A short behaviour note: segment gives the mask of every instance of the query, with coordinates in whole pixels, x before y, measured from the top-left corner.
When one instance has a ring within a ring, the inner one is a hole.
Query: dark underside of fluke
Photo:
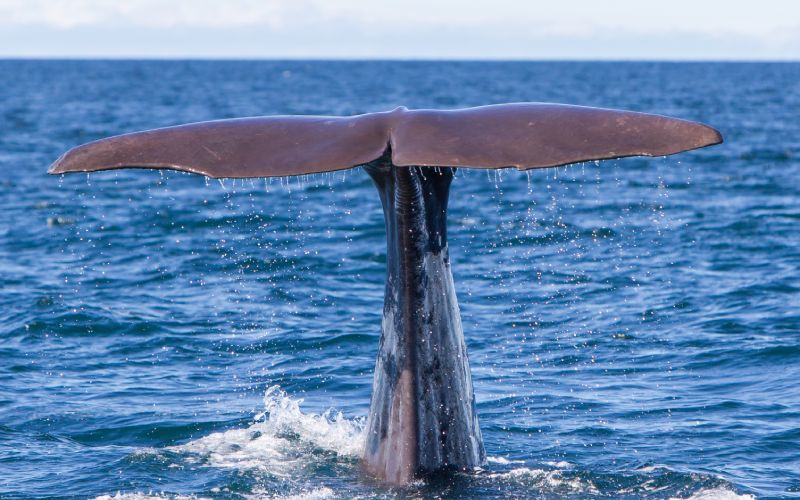
[[[485,454],[476,413],[471,376],[449,259],[446,225],[448,194],[455,167],[526,169],[557,166],[576,162],[632,156],[663,156],[723,142],[720,133],[700,123],[643,113],[542,103],[517,103],[456,110],[397,110],[349,117],[278,116],[212,121],[121,135],[78,146],[59,158],[48,171],[53,174],[127,168],[173,169],[221,178],[290,176],[332,171],[363,165],[377,187],[383,207],[387,234],[387,273],[381,337],[374,378],[363,461],[365,472],[390,484],[404,484],[429,473],[445,470],[469,470],[482,464]]]
[[[49,169],[52,174],[125,168],[158,168],[180,170],[218,178],[265,177],[298,175],[338,170],[366,164],[379,158],[391,146],[393,164],[397,166],[445,166],[479,168],[515,167],[522,169],[549,167],[584,161],[634,156],[663,156],[719,143],[723,138],[715,129],[699,123],[643,113],[544,103],[518,103],[454,110],[408,110],[399,107],[393,111],[345,117],[306,116],[272,116],[211,121],[120,135],[76,147],[57,160]]]

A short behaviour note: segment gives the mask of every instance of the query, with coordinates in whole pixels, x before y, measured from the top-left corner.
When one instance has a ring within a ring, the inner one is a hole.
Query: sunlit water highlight
[[[156,62],[0,61],[0,497],[77,496],[188,498],[594,497],[721,498],[800,496],[800,250],[797,227],[800,216],[800,126],[792,110],[800,109],[800,64]],[[479,417],[489,459],[480,471],[427,479],[398,492],[362,476],[358,460],[377,350],[385,268],[385,234],[378,196],[365,173],[357,170],[285,180],[216,181],[174,172],[124,171],[56,178],[44,175],[47,165],[68,147],[106,135],[197,120],[261,114],[342,114],[408,107],[455,107],[507,101],[553,101],[650,111],[710,122],[722,130],[728,142],[720,147],[668,158],[620,160],[526,173],[459,171],[452,187],[449,234],[451,258],[472,369]]]

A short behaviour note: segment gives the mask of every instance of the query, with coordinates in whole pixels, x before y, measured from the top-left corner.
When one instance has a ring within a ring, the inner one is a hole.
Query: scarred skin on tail
[[[387,231],[387,274],[381,337],[374,378],[363,463],[367,473],[393,484],[404,484],[429,473],[445,469],[468,470],[481,465],[485,457],[483,443],[475,409],[475,400],[461,320],[448,255],[446,217],[449,188],[455,169],[425,167],[397,168],[386,157],[365,167],[380,192]]]

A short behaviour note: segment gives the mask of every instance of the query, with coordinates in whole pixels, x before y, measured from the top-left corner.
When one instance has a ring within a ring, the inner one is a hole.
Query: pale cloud
[[[795,27],[800,17],[800,3],[795,0],[761,0],[757,3],[716,0],[672,0],[668,2],[644,2],[640,0],[561,0],[557,2],[540,2],[519,0],[266,0],[0,0],[0,23],[5,25],[22,24],[42,24],[60,29],[101,24],[122,24],[146,27],[215,27],[262,26],[271,27],[329,20],[347,20],[361,25],[394,29],[404,26],[444,25],[454,27],[492,27],[581,35],[596,29],[623,29],[640,32],[679,30],[715,34],[733,33],[751,36],[764,36]]]
[[[0,55],[46,56],[165,57],[274,57],[543,58],[800,59],[800,0],[760,0],[756,3],[715,0],[671,0],[667,2],[646,2],[639,0],[560,0],[554,3],[525,0],[24,0],[0,0]]]
[[[107,0],[0,0],[0,23],[7,25],[18,24],[40,24],[61,29],[101,25],[127,25],[151,28],[169,28],[183,26],[216,28],[250,26],[279,27],[286,17],[294,12],[299,2],[287,0],[130,0],[121,1]]]

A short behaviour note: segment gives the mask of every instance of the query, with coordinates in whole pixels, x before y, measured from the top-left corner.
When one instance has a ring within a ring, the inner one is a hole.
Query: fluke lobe
[[[57,160],[48,171],[54,174],[122,168],[160,168],[186,171],[213,177],[265,177],[299,175],[338,170],[363,165],[378,189],[384,212],[387,236],[387,274],[381,336],[368,421],[363,467],[367,473],[390,484],[405,484],[423,475],[447,469],[468,470],[482,464],[485,454],[475,408],[472,382],[448,253],[446,219],[449,188],[456,167],[528,169],[557,166],[576,162],[632,156],[663,156],[723,142],[719,132],[703,124],[650,114],[544,103],[517,103],[456,110],[396,110],[348,117],[276,116],[204,122],[116,136],[76,147]]]

